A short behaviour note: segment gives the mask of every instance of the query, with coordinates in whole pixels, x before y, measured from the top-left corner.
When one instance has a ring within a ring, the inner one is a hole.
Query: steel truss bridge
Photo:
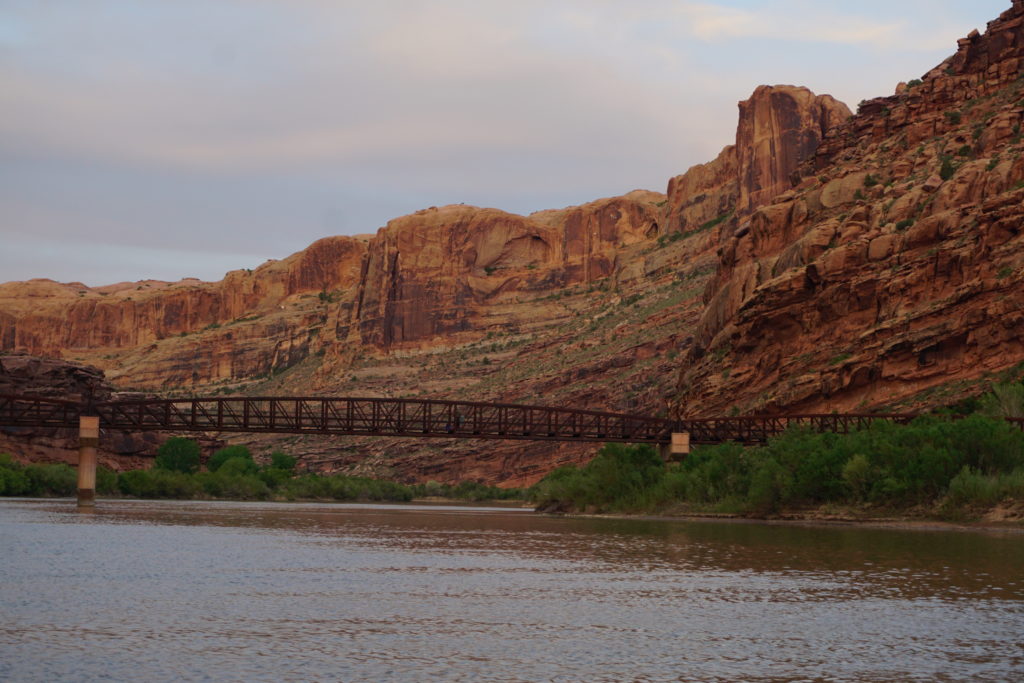
[[[564,408],[416,399],[308,397],[237,397],[133,400],[86,403],[21,395],[0,395],[0,427],[78,429],[80,416],[97,415],[103,430],[181,432],[229,432],[360,436],[413,437],[670,444],[674,433],[688,433],[691,444],[716,444],[732,441],[748,444],[762,443],[794,426],[837,433],[861,430],[876,422],[909,423],[916,414],[753,416],[682,420]],[[1024,430],[1024,420],[1016,419],[1016,423]]]

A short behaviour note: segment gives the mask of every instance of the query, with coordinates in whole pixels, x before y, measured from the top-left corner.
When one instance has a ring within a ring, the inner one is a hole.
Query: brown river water
[[[553,518],[519,510],[463,507],[101,501],[95,513],[78,513],[72,501],[0,499],[0,681],[493,681],[1024,680],[1024,534],[701,522]]]

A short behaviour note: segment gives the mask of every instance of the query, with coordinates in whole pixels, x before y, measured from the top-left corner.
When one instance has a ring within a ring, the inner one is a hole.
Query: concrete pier
[[[95,505],[96,471],[96,451],[99,440],[99,418],[95,416],[80,416],[78,477],[77,482],[77,503],[79,507],[91,507]]]
[[[669,444],[663,444],[660,448],[660,454],[665,462],[678,462],[684,460],[686,455],[690,454],[690,433],[682,432],[684,433],[673,433]]]

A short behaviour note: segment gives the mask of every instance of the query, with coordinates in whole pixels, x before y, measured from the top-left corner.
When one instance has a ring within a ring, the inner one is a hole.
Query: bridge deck
[[[371,398],[241,397],[133,400],[96,403],[88,408],[76,402],[17,395],[0,395],[0,425],[10,427],[77,428],[80,415],[91,413],[99,416],[102,427],[108,430],[186,432],[229,432],[531,440],[667,444],[673,433],[688,432],[692,444],[715,444],[731,441],[751,444],[764,442],[794,426],[845,434],[879,422],[908,423],[917,415],[840,415],[750,416],[677,421],[662,418],[553,407],[432,400]],[[1024,429],[1024,419],[1013,421]]]

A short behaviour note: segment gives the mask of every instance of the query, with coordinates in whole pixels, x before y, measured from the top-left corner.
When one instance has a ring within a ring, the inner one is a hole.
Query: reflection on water
[[[713,523],[549,518],[518,510],[406,506],[304,505],[103,501],[94,514],[80,516],[68,501],[0,501],[0,680],[149,680],[536,681],[1021,679],[1024,675],[1024,541],[1022,535]]]

